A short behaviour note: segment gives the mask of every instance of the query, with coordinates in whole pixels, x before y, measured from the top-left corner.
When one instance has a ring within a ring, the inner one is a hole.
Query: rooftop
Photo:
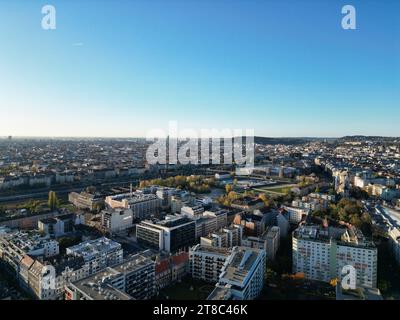
[[[111,268],[107,268],[100,272],[78,281],[73,284],[79,291],[94,300],[132,300],[132,298],[127,294],[115,288],[107,282],[107,280],[117,275],[117,272]]]
[[[67,254],[83,256],[86,261],[91,259],[103,253],[107,253],[115,251],[121,249],[121,244],[104,237],[102,237],[97,239],[93,240],[86,241],[74,246],[67,248]]]
[[[228,260],[223,269],[220,278],[224,284],[224,282],[240,286],[244,285],[248,278],[248,275],[252,272],[254,265],[258,258],[261,252],[265,251],[254,248],[240,247],[235,247],[230,258]]]

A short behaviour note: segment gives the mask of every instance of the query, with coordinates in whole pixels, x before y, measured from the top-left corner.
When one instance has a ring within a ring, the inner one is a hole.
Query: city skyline
[[[357,30],[342,30],[341,25],[343,1],[322,2],[314,1],[236,1],[167,1],[121,1],[116,4],[108,0],[100,4],[51,1],[57,10],[57,30],[41,29],[41,2],[33,1],[23,5],[5,0],[0,15],[0,34],[5,40],[9,29],[13,30],[13,37],[2,43],[0,53],[2,78],[0,82],[3,92],[0,96],[0,136],[101,137],[145,137],[148,130],[159,128],[166,129],[170,120],[177,120],[182,128],[198,129],[203,128],[253,128],[256,136],[273,137],[339,137],[349,135],[400,136],[396,119],[400,114],[398,103],[400,98],[399,25],[396,15],[400,5],[394,1],[351,1],[357,11]]]

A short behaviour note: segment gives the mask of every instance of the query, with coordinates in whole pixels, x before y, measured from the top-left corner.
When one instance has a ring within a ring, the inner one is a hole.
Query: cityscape
[[[49,1],[48,5],[35,0],[22,4],[9,0],[0,3],[0,36],[6,40],[0,46],[0,157],[0,301],[40,301],[161,301],[152,314],[185,316],[196,311],[189,303],[196,300],[197,315],[247,315],[247,301],[289,301],[400,300],[400,131],[398,126],[400,93],[400,2],[287,0],[243,1],[172,0],[126,1]]]
[[[400,138],[349,136],[336,139],[287,138],[277,139],[255,137],[255,161],[252,167],[239,167],[235,164],[148,165],[144,155],[149,143],[143,139],[77,139],[32,139],[8,137],[1,140],[0,219],[1,299],[86,300],[176,299],[213,300],[291,299],[366,300],[399,299],[400,227]],[[349,265],[355,269],[355,287],[345,289],[343,268]]]

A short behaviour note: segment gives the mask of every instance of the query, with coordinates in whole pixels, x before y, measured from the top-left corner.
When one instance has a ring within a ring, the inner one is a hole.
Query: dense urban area
[[[0,299],[83,300],[181,299],[208,300],[296,299],[319,300],[367,300],[400,299],[400,138],[355,136],[338,138],[255,138],[254,167],[244,167],[234,164],[150,164],[145,160],[149,142],[143,139],[85,139],[15,138],[0,138]],[[355,287],[343,286],[347,266],[354,268]]]

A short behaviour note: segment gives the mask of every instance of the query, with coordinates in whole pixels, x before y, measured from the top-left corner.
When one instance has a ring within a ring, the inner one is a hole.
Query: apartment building
[[[73,204],[76,207],[80,209],[86,209],[92,211],[97,209],[98,208],[102,208],[104,205],[104,199],[100,194],[92,193],[94,194],[87,192],[84,191],[80,193],[74,192],[69,193],[68,198],[69,202]]]
[[[216,288],[212,291],[207,300],[224,300],[228,299],[251,300],[257,298],[263,289],[266,266],[266,255],[265,250],[255,248],[239,247],[235,247],[225,263],[222,269]]]
[[[123,250],[121,244],[104,237],[93,240],[89,240],[68,248],[66,250],[66,254],[70,256],[81,257],[84,259],[85,263],[88,263],[89,267],[89,274],[95,273],[106,267],[115,265],[123,261]]]
[[[265,214],[258,210],[254,211],[254,213],[244,212],[239,213],[235,215],[233,222],[234,224],[243,226],[243,230],[245,235],[252,236],[258,236],[262,234],[265,230],[267,224],[268,216],[269,215]]]
[[[59,215],[54,217],[42,219],[38,220],[38,227],[39,231],[45,234],[50,236],[59,237],[74,231],[74,226],[80,224],[84,222],[83,215],[68,214]]]
[[[78,281],[69,283],[66,287],[65,292],[65,296],[67,300],[128,300],[132,299],[141,300],[149,299],[153,297],[155,293],[155,262],[149,258],[145,252],[133,255],[124,261],[112,267],[109,267]]]
[[[208,216],[217,218],[216,219],[217,225],[217,229],[220,229],[225,227],[228,223],[228,210],[220,209],[222,210],[212,211],[204,211],[203,216],[208,217]]]
[[[49,238],[51,237],[41,235],[37,232],[33,231],[29,232],[15,231],[14,232],[6,233],[0,236],[0,257],[17,275],[19,271],[19,264],[25,255],[28,255],[32,257],[40,257],[47,258],[55,256],[59,254],[59,245],[57,241]]]
[[[223,266],[230,254],[230,249],[226,248],[220,248],[208,246],[203,246],[198,244],[191,248],[189,252],[190,267],[190,271],[193,278],[202,280],[214,283],[218,281]]]
[[[203,206],[195,204],[190,206],[185,206],[181,208],[181,212],[179,212],[183,215],[185,215],[193,219],[197,219],[202,217],[204,212],[205,211]]]
[[[280,239],[280,228],[276,226],[272,226],[267,228],[265,232],[259,237],[250,236],[243,238],[242,242],[242,246],[246,247],[253,248],[261,249],[266,251],[266,256],[269,261],[275,260],[276,254],[279,247]]]
[[[293,252],[293,272],[305,273],[305,278],[327,282],[335,278],[341,281],[341,276],[342,268],[346,265],[351,265],[356,269],[357,275],[357,287],[376,288],[377,282],[377,248],[373,243],[365,239],[360,230],[353,227],[344,227],[340,228],[332,227],[324,227],[317,225],[304,225],[293,231],[293,240],[292,244]]]
[[[157,214],[161,208],[162,200],[154,194],[145,194],[141,192],[136,192],[132,193],[122,194],[111,196],[106,197],[105,203],[112,209],[119,208],[131,209],[133,213],[133,217],[137,219],[144,219],[148,218],[153,215]]]
[[[189,271],[189,254],[183,251],[167,257],[161,258],[156,259],[155,272],[156,292],[172,284],[186,276]]]
[[[297,224],[301,222],[304,216],[308,216],[311,210],[308,208],[303,208],[288,206],[282,206],[283,209],[288,212],[289,216],[289,222],[292,224]]]
[[[221,247],[230,248],[236,246],[240,246],[242,242],[243,231],[243,227],[240,225],[232,225],[227,227],[223,228],[208,235],[200,238],[200,245],[206,245],[216,247]]]
[[[117,208],[113,209],[108,209],[102,210],[101,215],[101,221],[102,227],[110,233],[119,232],[129,229],[133,226],[133,213],[132,209]]]
[[[179,191],[175,193],[175,194],[171,196],[171,211],[173,214],[177,214],[181,213],[181,209],[184,207],[189,207],[195,203],[195,198],[189,192],[180,190],[182,191]]]

